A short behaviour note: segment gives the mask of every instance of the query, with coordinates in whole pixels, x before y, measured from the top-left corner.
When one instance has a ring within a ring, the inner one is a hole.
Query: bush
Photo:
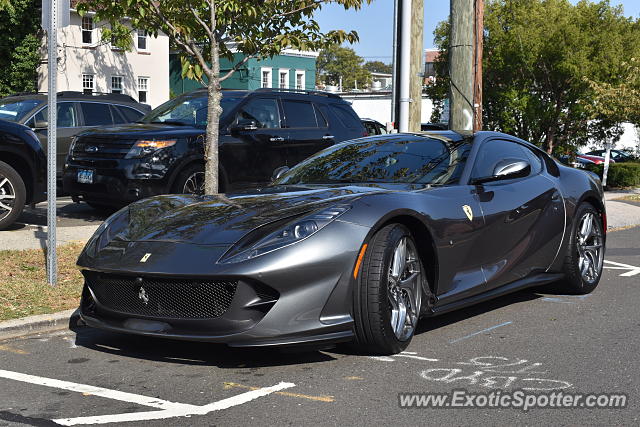
[[[616,163],[610,165],[607,178],[607,187],[640,187],[640,163],[632,163],[629,162],[625,163]],[[597,173],[601,178],[603,175],[604,165],[598,165],[593,167],[593,171]]]

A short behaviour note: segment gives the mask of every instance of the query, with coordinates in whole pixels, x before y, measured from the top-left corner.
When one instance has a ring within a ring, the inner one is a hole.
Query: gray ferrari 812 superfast
[[[417,134],[390,134],[352,140],[327,148],[289,169],[278,168],[272,186],[231,194],[207,196],[168,195],[149,198],[129,205],[106,220],[88,242],[78,260],[85,282],[80,308],[82,321],[91,327],[150,336],[225,343],[231,346],[313,345],[325,346],[348,341],[369,354],[392,354],[402,351],[413,337],[419,319],[440,314],[524,288],[545,285],[555,286],[568,293],[582,294],[592,292],[601,278],[605,245],[606,219],[602,186],[596,174],[563,166],[534,145],[504,134],[485,132],[470,134],[442,131]]]

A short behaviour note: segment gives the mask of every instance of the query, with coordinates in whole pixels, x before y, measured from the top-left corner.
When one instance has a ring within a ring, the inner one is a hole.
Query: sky
[[[392,54],[392,25],[394,0],[373,0],[372,4],[364,7],[359,11],[345,11],[342,7],[334,5],[324,6],[322,10],[316,14],[316,18],[322,30],[327,31],[333,29],[356,30],[360,38],[360,42],[351,46],[361,56],[368,61],[379,60],[386,63],[390,63]],[[424,35],[424,48],[433,48],[433,32],[436,27],[437,23],[448,18],[450,1],[444,0],[424,0],[425,22]],[[624,8],[625,15],[636,18],[640,18],[640,0],[610,0],[610,5],[617,5],[621,4]],[[574,4],[579,0],[569,0]]]

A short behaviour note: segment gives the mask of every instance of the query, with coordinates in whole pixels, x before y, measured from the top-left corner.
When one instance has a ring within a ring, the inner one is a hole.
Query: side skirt
[[[562,279],[565,275],[557,273],[544,273],[525,278],[494,289],[459,300],[451,302],[444,301],[436,301],[427,316],[432,316],[442,314],[482,302],[517,291],[524,289],[544,285]]]

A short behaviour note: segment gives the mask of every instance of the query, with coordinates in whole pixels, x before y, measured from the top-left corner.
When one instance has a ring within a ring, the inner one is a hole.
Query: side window
[[[318,106],[314,104],[314,109],[318,124],[319,127],[328,127],[328,123],[326,118],[323,114],[318,108]]]
[[[360,122],[359,118],[351,111],[343,106],[335,104],[330,105],[331,110],[335,113],[343,124],[345,126],[351,129],[355,129],[359,127],[356,125]]]
[[[318,127],[318,126],[313,105],[309,102],[303,101],[283,100],[284,113],[287,121],[287,127],[292,128],[301,128]]]
[[[277,100],[273,98],[257,98],[251,100],[239,110],[236,116],[236,124],[240,121],[252,120],[256,122],[258,128],[280,128],[280,118]]]
[[[514,159],[531,161],[520,144],[513,142],[501,140],[492,140],[485,142],[478,152],[472,172],[472,178],[480,178],[492,176],[496,165],[501,161],[507,159]]]
[[[527,147],[523,146],[522,149],[528,157],[531,167],[531,171],[530,175],[535,175],[539,174],[542,170],[542,161],[539,155]]]
[[[126,121],[124,117],[120,114],[118,110],[114,105],[110,105],[110,108],[113,119],[114,124],[122,124],[126,123]]]
[[[127,123],[132,123],[137,121],[141,119],[144,115],[140,112],[132,108],[127,107],[123,106],[115,106],[115,107],[123,116],[126,120]]]
[[[93,103],[85,102],[81,104],[84,117],[84,126],[93,126],[112,125],[113,122],[108,104]]]
[[[69,102],[58,103],[57,110],[57,127],[77,127],[78,125],[77,113],[73,103]],[[27,122],[26,125],[33,128],[38,121],[48,121],[48,108],[46,107],[34,115],[34,117]]]
[[[369,122],[363,122],[363,124],[369,136],[376,135],[378,134],[376,127],[373,123]]]

